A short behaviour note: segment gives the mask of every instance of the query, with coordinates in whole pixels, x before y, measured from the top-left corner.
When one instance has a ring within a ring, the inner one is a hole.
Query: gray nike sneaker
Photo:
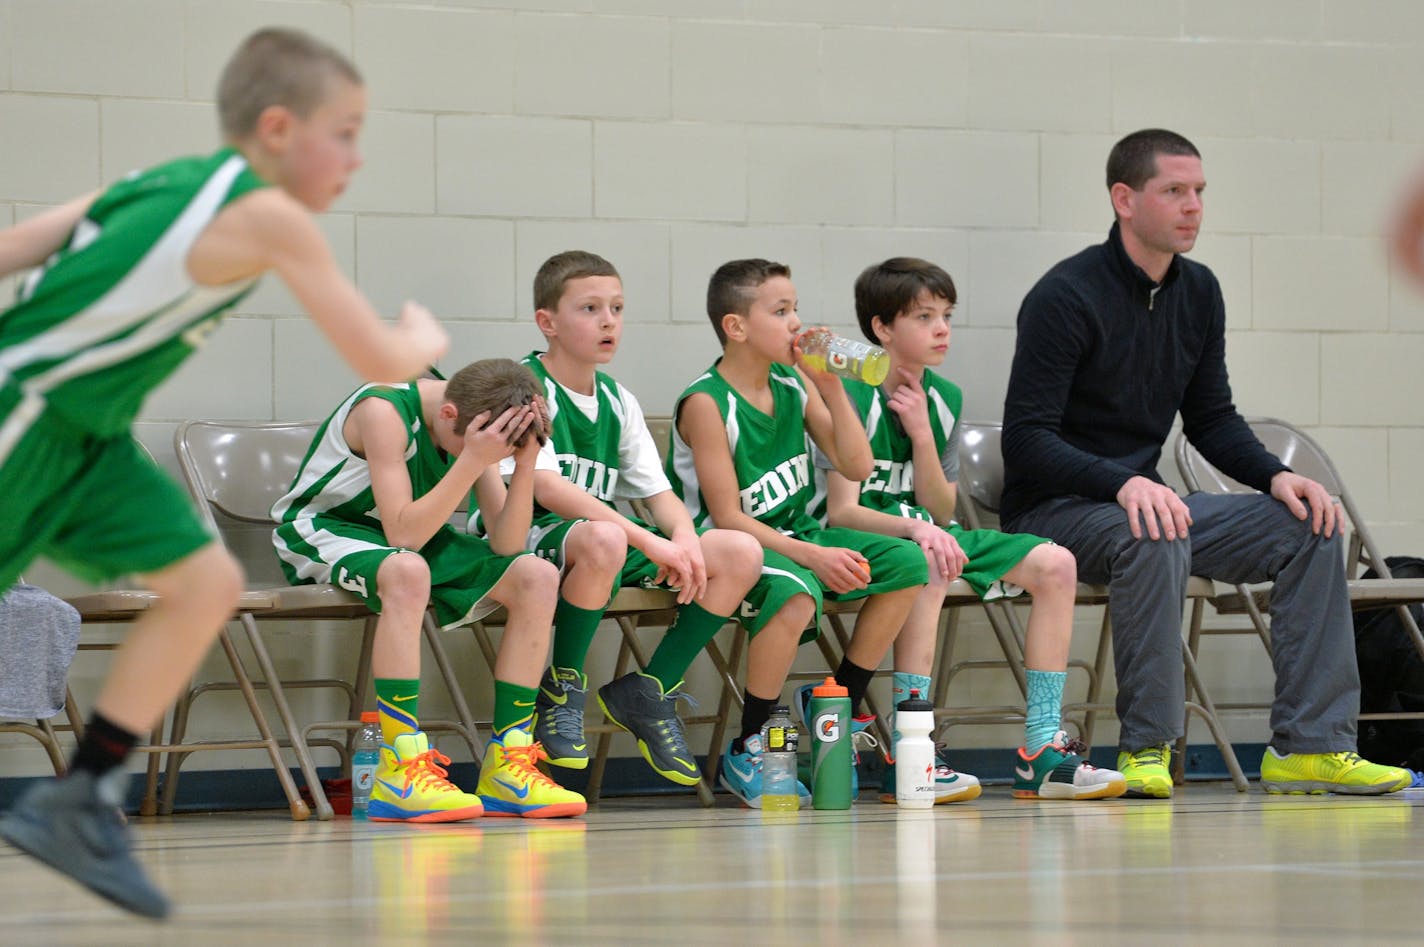
[[[0,837],[42,862],[80,882],[95,893],[132,912],[157,920],[167,917],[171,909],[168,900],[150,881],[132,854],[128,833],[119,808],[128,774],[118,768],[99,780],[87,771],[75,771],[63,779],[41,781],[26,791],[0,823]]]
[[[584,714],[587,690],[587,677],[573,668],[551,668],[546,669],[537,694],[533,728],[534,739],[542,745],[551,765],[572,769],[586,769],[588,762],[587,743],[584,732]]]
[[[680,692],[681,682],[665,694],[658,679],[635,671],[605,685],[597,692],[598,701],[609,720],[636,737],[639,750],[652,768],[665,778],[681,785],[695,785],[699,780],[699,772],[694,755],[687,743],[683,724],[676,712],[676,702],[680,699],[694,701],[691,697]]]

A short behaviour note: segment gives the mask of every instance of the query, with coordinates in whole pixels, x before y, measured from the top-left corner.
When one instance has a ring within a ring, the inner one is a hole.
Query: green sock
[[[493,729],[496,737],[501,738],[509,730],[515,728],[527,730],[531,723],[537,690],[496,679],[494,685]]]
[[[604,613],[603,609],[592,610],[581,608],[570,603],[561,596],[558,600],[553,622],[553,644],[551,664],[556,667],[573,669],[582,672],[587,654]]]
[[[1060,728],[1062,695],[1067,675],[1065,671],[1055,672],[1026,669],[1027,695],[1025,729],[1025,751],[1031,755],[1052,741]]]
[[[407,679],[376,678],[374,682],[382,739],[385,744],[393,746],[395,738],[401,734],[419,731],[418,711],[419,679]]]
[[[665,694],[680,684],[687,669],[699,653],[730,618],[710,613],[694,601],[678,608],[675,618],[643,671],[648,675],[658,680]]]

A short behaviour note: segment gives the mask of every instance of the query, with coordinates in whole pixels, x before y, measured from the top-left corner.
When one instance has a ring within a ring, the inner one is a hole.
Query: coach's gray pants
[[[1193,519],[1188,538],[1171,541],[1132,538],[1122,506],[1070,496],[1047,501],[1017,517],[1004,528],[1048,537],[1074,552],[1081,581],[1109,585],[1121,749],[1131,752],[1179,738],[1183,727],[1185,688],[1180,642],[1186,585],[1191,574],[1231,583],[1274,582],[1270,604],[1275,693],[1271,715],[1272,745],[1281,752],[1317,753],[1356,749],[1359,681],[1340,536],[1324,539],[1271,496],[1194,493],[1184,498]]]

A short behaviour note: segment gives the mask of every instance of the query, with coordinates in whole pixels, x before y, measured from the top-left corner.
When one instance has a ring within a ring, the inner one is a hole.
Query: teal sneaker
[[[1068,739],[1065,732],[1059,731],[1052,742],[1043,746],[1030,756],[1022,746],[1017,750],[1013,796],[1020,798],[1083,800],[1114,798],[1126,793],[1129,785],[1123,774],[1117,771],[1097,768],[1085,761],[1080,754],[1087,751],[1081,742]]]
[[[543,746],[550,765],[572,769],[586,769],[589,758],[584,729],[584,714],[587,691],[587,677],[573,668],[546,668],[536,699],[532,734],[535,740]]]
[[[736,751],[737,739],[731,741],[722,757],[718,782],[736,797],[748,808],[761,809],[763,741],[758,733],[746,737],[741,751]],[[811,794],[804,782],[798,779],[797,790],[800,808],[808,808],[811,803]]]

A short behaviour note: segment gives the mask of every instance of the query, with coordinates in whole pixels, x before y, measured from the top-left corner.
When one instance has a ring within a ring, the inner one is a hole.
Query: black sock
[[[79,744],[71,765],[71,769],[91,772],[96,778],[101,777],[122,764],[137,741],[137,736],[123,729],[96,712],[90,721]]]
[[[858,716],[861,709],[861,704],[867,692],[874,673],[874,669],[866,669],[853,664],[848,658],[844,658],[835,673],[836,682],[847,688],[853,716]]]
[[[744,704],[742,716],[741,734],[734,747],[734,751],[741,752],[744,748],[744,741],[748,736],[758,733],[765,722],[769,719],[772,708],[777,704],[777,699],[768,699],[755,696],[744,690]]]

